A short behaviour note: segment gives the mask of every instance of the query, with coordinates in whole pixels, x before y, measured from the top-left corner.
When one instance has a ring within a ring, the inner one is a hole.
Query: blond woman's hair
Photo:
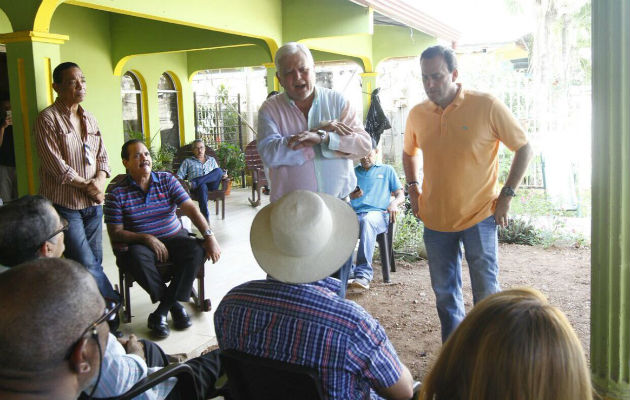
[[[492,295],[477,304],[446,342],[434,366],[423,383],[420,399],[431,400],[479,400],[500,399],[523,400],[589,400],[593,399],[590,376],[582,346],[566,317],[561,311],[549,304],[543,294],[529,287],[504,291]]]

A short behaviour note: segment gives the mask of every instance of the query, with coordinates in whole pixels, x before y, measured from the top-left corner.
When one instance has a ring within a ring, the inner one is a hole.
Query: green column
[[[592,225],[592,249],[591,366],[594,387],[606,399],[630,399],[630,138],[630,2],[617,0],[599,0],[592,3],[593,115]]]
[[[266,67],[267,74],[266,78],[267,86],[267,91],[268,93],[275,90],[280,92],[280,85],[278,79],[277,81],[275,64],[273,63],[264,63],[266,64],[262,64]]]
[[[360,74],[362,81],[362,97],[363,113],[364,121],[367,116],[368,111],[371,103],[371,93],[376,87],[376,82],[377,72],[366,72]]]
[[[13,119],[13,126],[19,196],[38,193],[39,182],[38,178],[39,160],[37,154],[35,138],[33,133],[35,120],[39,111],[51,104],[54,99],[52,89],[52,70],[59,62],[59,45],[69,38],[63,35],[29,31],[19,31],[0,36],[0,42],[6,44],[10,91]]]

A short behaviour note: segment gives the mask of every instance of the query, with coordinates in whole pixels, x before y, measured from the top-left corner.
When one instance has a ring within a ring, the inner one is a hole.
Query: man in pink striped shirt
[[[272,183],[271,202],[280,198],[285,194],[298,189],[325,193],[349,201],[348,195],[356,188],[353,160],[358,160],[371,151],[371,140],[352,106],[342,93],[315,85],[314,59],[308,48],[300,43],[291,42],[282,46],[275,55],[276,75],[285,91],[279,95],[268,98],[261,107],[259,113],[257,147],[265,165],[269,168]],[[340,269],[339,275],[342,282],[340,296],[345,297],[346,285],[352,262],[351,257]]]
[[[58,65],[53,72],[53,88],[58,95],[56,101],[39,114],[35,128],[38,152],[40,157],[40,194],[50,199],[59,214],[68,221],[69,225],[65,237],[65,257],[77,261],[87,268],[96,280],[99,290],[104,297],[114,298],[118,297],[102,268],[102,208],[105,180],[110,174],[107,154],[97,122],[93,115],[79,106],[86,96],[86,82],[82,72],[77,63],[65,62]]]

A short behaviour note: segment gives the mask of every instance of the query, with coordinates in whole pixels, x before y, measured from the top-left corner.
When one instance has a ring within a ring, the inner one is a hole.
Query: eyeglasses
[[[69,228],[69,224],[67,220],[64,218],[60,217],[60,221],[62,225],[62,227],[56,230],[52,233],[46,237],[44,241],[38,245],[38,249],[39,248],[45,243],[49,241],[56,236],[62,232],[66,232]]]
[[[97,378],[88,397],[90,399],[92,399],[100,381],[102,372],[102,362],[103,356],[100,342],[98,339],[98,334],[97,327],[102,323],[111,321],[115,319],[117,313],[121,306],[120,302],[116,300],[108,298],[105,298],[106,305],[103,314],[86,328],[79,337],[79,338],[71,347],[66,358],[68,360],[76,347],[81,341],[86,334],[90,334],[90,337],[94,339],[96,342],[99,354],[99,368]]]

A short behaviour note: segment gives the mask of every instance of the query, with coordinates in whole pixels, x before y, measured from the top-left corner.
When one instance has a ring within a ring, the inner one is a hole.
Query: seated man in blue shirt
[[[408,399],[412,397],[413,379],[408,369],[402,364],[383,328],[371,315],[355,302],[338,297],[341,281],[329,276],[349,258],[355,246],[358,235],[358,223],[354,212],[345,202],[327,194],[296,189],[260,210],[252,223],[250,239],[253,254],[261,268],[268,274],[268,279],[248,282],[234,288],[223,298],[214,316],[216,336],[221,350],[234,349],[252,355],[317,369],[327,399],[392,399]]]
[[[126,266],[140,286],[146,290],[154,303],[159,301],[158,308],[148,316],[148,326],[157,337],[164,338],[170,334],[166,316],[170,312],[176,329],[187,329],[191,324],[190,318],[184,308],[178,301],[188,301],[197,270],[204,260],[211,259],[216,263],[220,257],[220,247],[207,222],[177,179],[169,172],[153,172],[150,153],[143,142],[134,138],[123,145],[121,153],[123,163],[128,172],[126,179],[107,194],[104,209],[105,221],[111,242],[128,243],[128,254],[125,258]],[[176,215],[177,206],[187,216],[203,235],[204,239],[201,243],[189,237]],[[176,266],[174,275],[168,287],[164,283],[156,267],[156,262],[164,262],[170,259]]]
[[[395,221],[398,206],[404,202],[404,195],[401,184],[394,169],[388,165],[376,163],[378,151],[373,141],[373,148],[370,153],[360,160],[360,165],[354,168],[357,179],[357,189],[350,194],[351,204],[357,214],[359,221],[360,238],[356,262],[354,269],[354,280],[349,286],[361,290],[367,290],[373,277],[372,259],[374,251],[376,236],[381,233],[386,232],[390,221]]]
[[[213,191],[218,189],[222,179],[227,178],[227,172],[221,169],[213,157],[205,155],[205,144],[201,139],[197,139],[192,142],[192,149],[194,156],[184,160],[177,172],[178,177],[182,179],[186,179],[190,181],[191,191],[198,196],[199,206],[201,212],[205,217],[209,221],[209,213],[207,205],[209,191]]]

